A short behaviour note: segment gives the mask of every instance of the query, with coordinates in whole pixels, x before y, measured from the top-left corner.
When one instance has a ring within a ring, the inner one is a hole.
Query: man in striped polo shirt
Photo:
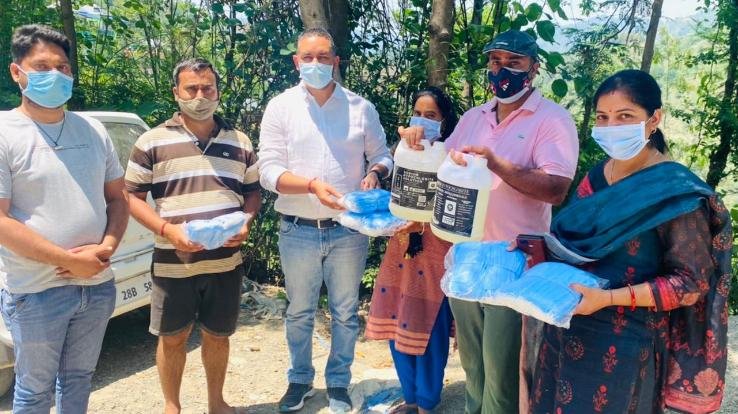
[[[179,392],[186,356],[186,343],[195,321],[199,322],[202,333],[202,357],[207,377],[209,413],[232,413],[236,411],[224,401],[222,393],[229,352],[229,336],[235,331],[239,308],[241,283],[244,275],[240,246],[247,237],[250,225],[261,206],[256,158],[249,138],[229,125],[214,113],[219,101],[218,74],[207,60],[191,59],[178,64],[173,73],[173,94],[181,109],[171,119],[142,135],[137,141],[132,151],[125,178],[130,197],[131,215],[157,235],[152,268],[153,283],[150,332],[159,336],[156,359],[165,403],[165,413],[177,413],[181,411]],[[236,211],[244,211],[249,217],[240,232],[219,249],[207,250],[187,238],[180,224],[197,219],[208,219]],[[145,201],[150,191],[157,207],[153,210]]]

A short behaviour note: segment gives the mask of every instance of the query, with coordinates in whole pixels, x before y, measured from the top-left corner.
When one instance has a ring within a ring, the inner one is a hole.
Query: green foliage
[[[552,90],[557,97],[565,97],[568,91],[568,86],[566,82],[564,80],[560,79],[556,79],[551,85]]]
[[[543,40],[554,43],[555,28],[554,24],[549,20],[540,21],[536,22],[536,32]]]
[[[278,214],[273,207],[273,203],[276,197],[273,193],[263,190],[262,194],[263,206],[258,218],[254,221],[243,251],[246,273],[258,282],[278,283],[282,281],[282,275],[277,243],[280,223]]]
[[[379,266],[386,250],[386,238],[375,238],[370,240],[370,246],[367,258],[367,265],[362,280],[362,285],[366,288],[372,289],[379,272]]]
[[[734,166],[738,160],[738,105],[738,88],[735,84],[738,76],[738,28],[735,23],[738,19],[738,2],[727,0],[706,2],[707,11],[713,6],[716,15],[717,25],[709,27],[702,33],[703,39],[711,43],[710,48],[696,55],[693,64],[709,65],[711,70],[701,78],[698,105],[701,104],[699,130],[701,148],[694,148],[695,152],[699,151],[707,154],[710,159],[709,169],[706,175],[708,184],[716,185],[725,177],[737,177],[738,171],[734,168],[726,168],[724,161],[729,158]],[[712,70],[716,67],[721,68],[717,75]],[[732,91],[728,88],[732,82]]]
[[[541,66],[553,79],[564,64],[564,58],[559,52],[547,52],[545,48],[553,43],[557,28],[553,20],[553,14],[566,18],[566,16],[558,1],[539,2],[497,1],[486,4],[481,12],[479,23],[475,23],[474,11],[467,9],[466,1],[462,1],[458,10],[449,59],[450,70],[448,91],[456,100],[462,111],[485,101],[491,98],[485,74],[487,64],[486,57],[479,52],[497,34],[510,29],[524,30],[539,41]],[[556,91],[564,96],[568,93],[558,82]]]
[[[362,285],[366,288],[371,289],[373,288],[379,273],[379,267],[373,267],[367,266],[364,273],[362,277]]]
[[[182,59],[198,56],[212,60],[222,75],[220,111],[258,144],[259,123],[267,101],[299,80],[291,59],[296,47],[296,36],[303,29],[297,0],[218,0],[199,2],[188,0],[104,0],[101,19],[76,18],[80,86],[75,92],[86,109],[134,111],[153,126],[165,120],[177,108],[172,96],[172,69]],[[471,0],[458,0],[450,45],[448,89],[460,113],[491,98],[486,78],[486,58],[480,50],[494,35],[510,28],[523,29],[539,40],[541,69],[535,85],[571,111],[577,124],[580,141],[580,157],[576,181],[605,156],[589,137],[594,117],[592,97],[599,82],[617,70],[639,65],[643,42],[642,23],[649,13],[646,2],[639,2],[634,21],[630,20],[630,3],[624,0],[584,0],[579,7],[585,14],[606,10],[613,18],[598,23],[583,25],[560,25],[566,17],[560,0],[496,0],[483,2],[483,8],[474,12]],[[407,122],[412,94],[427,83],[428,29],[432,1],[428,0],[400,0],[392,4],[378,0],[350,0],[349,28],[351,36],[342,64],[345,69],[344,84],[376,105],[391,144],[396,141],[396,127]],[[735,105],[727,112],[720,92],[725,80],[727,53],[727,30],[734,16],[725,11],[728,0],[707,0],[707,9],[720,11],[717,21],[706,21],[696,36],[675,38],[663,27],[659,35],[651,72],[663,86],[666,117],[665,131],[671,142],[671,154],[704,176],[709,166],[709,155],[717,143],[718,121],[726,116],[736,123]],[[251,277],[263,282],[280,282],[282,277],[277,246],[279,219],[273,207],[274,194],[263,191],[264,207],[243,250]],[[61,29],[56,3],[49,0],[5,0],[0,5],[0,69],[9,67],[9,38],[14,28],[25,23],[44,23]],[[372,239],[363,286],[372,287],[384,251],[386,239]],[[7,70],[0,70],[0,108],[11,108],[19,103],[18,87],[11,81]],[[738,188],[723,179],[726,204],[734,206]],[[731,292],[732,311],[738,313],[738,282]],[[738,151],[734,151],[726,173],[733,172]],[[563,34],[570,40],[567,45],[552,44]],[[74,0],[75,9],[94,1]]]
[[[11,62],[10,47],[10,40],[14,29],[21,25],[42,22],[46,22],[60,30],[61,25],[55,9],[47,8],[46,0],[2,0],[0,4],[0,52],[0,97],[0,108],[7,108],[17,106],[20,102],[18,87],[11,78],[8,69]]]
[[[577,122],[580,145],[580,151],[577,172],[574,182],[579,182],[586,172],[605,157],[603,153],[590,137],[590,132],[594,116],[594,108],[593,97],[598,86],[606,77],[618,70],[628,67],[633,67],[635,61],[628,55],[628,48],[624,45],[605,40],[611,36],[613,28],[609,26],[597,26],[584,29],[568,28],[563,31],[571,40],[571,46],[565,54],[566,61],[560,70],[561,80],[556,80],[551,83],[552,92],[560,99],[560,103],[569,109]],[[556,89],[563,89],[565,83],[567,93],[563,94]],[[570,192],[574,192],[576,187],[572,186]]]

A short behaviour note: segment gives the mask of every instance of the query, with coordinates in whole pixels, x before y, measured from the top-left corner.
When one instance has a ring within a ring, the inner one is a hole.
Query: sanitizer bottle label
[[[444,182],[439,180],[438,185],[432,220],[433,225],[443,230],[468,237],[471,235],[473,226],[478,190],[459,187]]]
[[[408,169],[396,166],[394,171],[391,190],[391,202],[398,206],[419,210],[433,210],[433,200],[436,193],[437,181],[437,177],[435,173]]]

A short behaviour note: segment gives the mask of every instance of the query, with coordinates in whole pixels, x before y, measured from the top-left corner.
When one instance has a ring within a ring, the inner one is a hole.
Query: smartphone
[[[532,267],[538,263],[546,261],[546,254],[545,241],[542,235],[519,234],[516,238],[516,247],[526,253],[528,268]]]

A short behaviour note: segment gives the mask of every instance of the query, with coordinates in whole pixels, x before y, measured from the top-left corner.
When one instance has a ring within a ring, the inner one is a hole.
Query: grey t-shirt
[[[114,146],[103,125],[98,120],[66,111],[64,124],[39,124],[50,138],[43,134],[32,120],[17,110],[0,111],[0,198],[11,200],[9,215],[56,245],[68,249],[88,244],[96,244],[102,241],[107,222],[106,205],[103,184],[123,176],[124,172],[118,160]],[[19,256],[3,246],[0,246],[0,287],[12,293],[36,293],[52,287],[67,285],[93,285],[109,280],[113,275],[109,269],[92,279],[64,279],[56,276],[54,267]],[[62,131],[56,145],[51,141]]]

